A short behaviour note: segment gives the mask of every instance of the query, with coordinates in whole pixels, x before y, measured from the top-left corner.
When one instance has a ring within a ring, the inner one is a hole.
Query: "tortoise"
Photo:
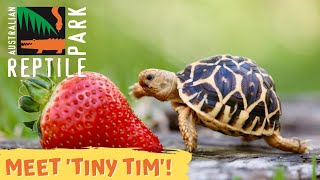
[[[289,139],[283,138],[280,134],[280,126],[281,106],[279,98],[276,93],[274,82],[271,76],[262,68],[249,58],[239,56],[225,55],[218,55],[203,59],[186,66],[183,71],[176,73],[164,70],[154,69],[147,69],[140,72],[139,77],[139,83],[135,83],[131,88],[131,94],[138,99],[144,96],[151,96],[161,101],[170,101],[174,110],[179,114],[178,118],[180,131],[187,151],[192,152],[196,150],[197,146],[197,133],[195,125],[198,124],[227,135],[234,136],[241,136],[246,140],[254,140],[262,138],[271,146],[278,149],[295,153],[306,153],[308,149],[306,143],[296,138]]]

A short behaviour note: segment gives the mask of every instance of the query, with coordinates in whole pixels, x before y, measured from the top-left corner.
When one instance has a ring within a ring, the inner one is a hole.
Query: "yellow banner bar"
[[[44,179],[69,179],[73,178],[80,179],[91,179],[95,176],[95,179],[180,179],[178,180],[187,179],[188,164],[191,160],[191,154],[180,150],[170,151],[166,153],[154,153],[123,148],[92,148],[88,149],[66,149],[44,150],[19,149],[13,150],[0,150],[0,179]]]

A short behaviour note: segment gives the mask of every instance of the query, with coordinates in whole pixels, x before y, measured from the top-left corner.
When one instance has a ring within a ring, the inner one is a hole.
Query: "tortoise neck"
[[[175,99],[180,99],[177,87],[177,78],[175,74],[173,73],[172,73],[174,77],[172,78],[172,82],[170,84],[170,88],[169,86],[170,90],[168,92],[167,100],[170,101],[177,100]]]
[[[179,95],[177,88],[177,78],[175,73],[166,71],[168,72],[164,73],[166,77],[164,77],[168,85],[167,86],[167,87],[158,93],[156,98],[159,100],[164,101],[172,101],[172,100],[180,98]]]

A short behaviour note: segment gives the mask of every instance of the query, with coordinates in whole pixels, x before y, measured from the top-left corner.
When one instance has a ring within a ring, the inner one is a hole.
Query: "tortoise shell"
[[[178,89],[181,99],[191,108],[196,112],[199,118],[197,123],[225,134],[234,136],[249,135],[253,135],[258,136],[265,135],[269,136],[280,131],[280,126],[279,120],[281,113],[280,101],[276,94],[275,87],[272,77],[263,69],[258,67],[256,63],[249,59],[244,57],[227,55],[218,55],[189,64],[182,72],[177,73],[178,81]]]

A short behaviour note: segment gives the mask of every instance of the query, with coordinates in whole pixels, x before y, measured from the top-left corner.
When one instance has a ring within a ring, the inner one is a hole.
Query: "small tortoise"
[[[264,69],[258,67],[256,63],[249,59],[244,57],[227,55],[218,55],[212,57],[200,60],[189,65],[181,72],[175,73],[163,70],[155,69],[146,69],[139,74],[139,83],[134,84],[131,88],[133,95],[137,98],[145,96],[152,96],[161,101],[170,101],[174,110],[178,112],[179,127],[187,150],[191,152],[195,151],[197,147],[197,135],[195,124],[201,125],[230,136],[243,136],[244,139],[251,140],[262,138],[270,145],[284,151],[290,151],[296,153],[306,153],[308,149],[306,143],[296,138],[288,139],[281,137],[280,132],[280,120],[281,110],[280,101],[276,94],[273,79]]]

